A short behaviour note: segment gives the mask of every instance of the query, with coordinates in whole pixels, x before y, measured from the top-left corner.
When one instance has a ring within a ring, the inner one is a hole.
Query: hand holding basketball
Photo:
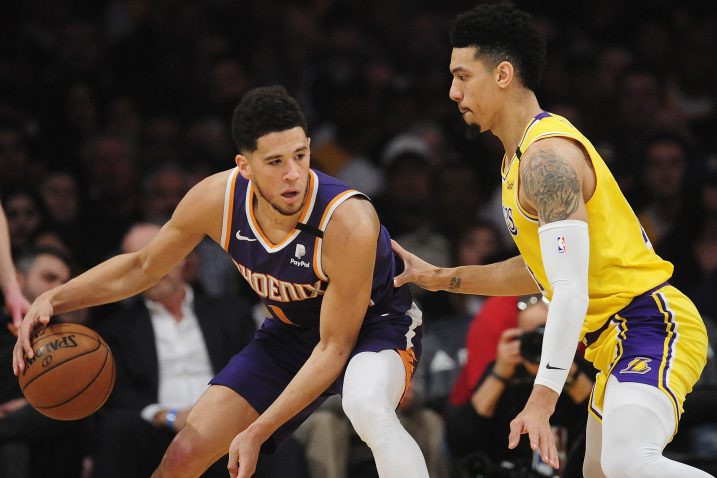
[[[33,331],[37,328],[46,326],[54,312],[53,308],[49,300],[43,294],[34,301],[27,313],[18,331],[17,341],[13,353],[13,370],[16,377],[25,370],[25,356],[31,359],[35,356],[31,343],[31,338]]]
[[[35,409],[47,416],[60,420],[74,420],[83,418],[93,413],[103,405],[111,393],[115,380],[115,368],[113,358],[109,348],[102,338],[94,331],[82,325],[69,323],[52,324],[38,332],[32,339],[31,344],[33,351],[32,358],[28,358],[23,369],[18,378],[21,389],[27,400]]]

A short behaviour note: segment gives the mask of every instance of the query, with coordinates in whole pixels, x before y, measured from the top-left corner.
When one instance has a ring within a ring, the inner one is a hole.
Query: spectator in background
[[[124,138],[130,142],[134,148],[138,146],[140,133],[143,125],[137,100],[128,94],[117,93],[109,101],[106,125],[108,133]]]
[[[0,193],[6,191],[11,188],[17,187],[27,179],[27,174],[29,170],[29,160],[26,147],[26,139],[20,122],[8,119],[0,120],[0,172]]]
[[[4,325],[0,330],[0,476],[10,478],[26,478],[46,476],[61,478],[77,478],[82,468],[82,460],[85,455],[90,423],[88,419],[76,421],[58,421],[44,416],[29,405],[22,395],[16,378],[9,373],[13,345],[15,338]],[[39,249],[26,251],[17,259],[18,280],[22,293],[30,300],[70,279],[71,269],[69,262],[61,253],[50,249]],[[54,320],[64,322],[66,317],[58,316]],[[7,322],[8,317],[2,316],[3,325]]]
[[[642,177],[645,190],[646,203],[637,211],[638,218],[653,246],[659,252],[661,240],[673,229],[684,215],[685,200],[684,196],[689,153],[687,144],[681,139],[674,135],[663,134],[653,137],[647,141],[644,151],[642,162]]]
[[[444,235],[437,231],[432,220],[434,191],[432,183],[432,172],[429,160],[430,151],[426,143],[418,136],[405,134],[397,136],[389,142],[383,153],[382,164],[386,172],[386,180],[382,195],[377,198],[376,206],[390,233],[401,242],[421,251],[438,263],[450,264],[450,243]],[[423,291],[412,288],[412,292],[422,295]]]
[[[88,209],[89,214],[87,228],[92,230],[92,241],[87,245],[92,254],[90,263],[94,264],[101,261],[116,248],[123,233],[138,219],[140,198],[138,185],[139,172],[134,152],[129,142],[121,137],[103,134],[88,142],[85,148],[85,162],[90,202]]]
[[[673,201],[682,205],[671,229],[666,232],[656,247],[657,251],[667,260],[682,267],[675,267],[675,272],[670,280],[677,286],[682,288],[692,295],[701,287],[702,281],[709,277],[711,271],[717,266],[715,233],[717,227],[717,193],[713,198],[710,191],[716,191],[717,177],[717,169],[711,164],[715,161],[708,158],[703,162],[691,161],[696,164],[692,169],[699,177],[685,184],[681,194],[673,196]]]
[[[381,165],[385,172],[385,183],[382,193],[373,200],[386,227],[392,235],[397,236],[414,233],[418,231],[431,229],[430,216],[429,212],[432,206],[433,192],[431,181],[432,174],[429,159],[430,150],[427,144],[419,137],[407,134],[398,136],[389,141],[382,154]]]
[[[49,240],[54,242],[54,247],[67,249],[66,253],[71,256],[83,269],[91,264],[86,253],[87,236],[91,236],[92,232],[87,232],[86,227],[93,227],[86,222],[82,206],[83,198],[80,192],[80,185],[76,176],[67,170],[56,170],[47,173],[39,187],[39,192],[48,215],[48,222],[35,237],[35,245],[42,239],[46,245]],[[39,235],[45,236],[43,240]]]
[[[2,201],[7,221],[7,225],[11,240],[13,256],[17,255],[26,248],[30,246],[34,236],[45,222],[45,213],[43,205],[38,195],[34,193],[31,189],[23,188],[19,188],[4,194]]]
[[[177,159],[182,157],[182,129],[179,119],[170,113],[162,112],[154,112],[146,118],[143,127],[139,147],[139,163],[143,165],[144,169],[151,170],[160,165],[175,162]]]
[[[447,444],[453,455],[463,462],[463,466],[471,477],[481,473],[486,477],[504,477],[500,468],[513,470],[514,476],[522,477],[545,476],[558,476],[556,471],[540,460],[539,450],[532,451],[528,442],[523,442],[515,449],[509,451],[503,440],[494,440],[495,436],[502,436],[509,428],[510,421],[519,413],[532,390],[534,378],[539,366],[542,341],[542,328],[546,323],[548,306],[538,294],[521,297],[517,302],[517,328],[507,328],[501,333],[495,353],[495,361],[489,364],[472,394],[469,402],[458,407],[450,413],[446,423]],[[568,380],[557,404],[551,423],[561,459],[561,469],[565,466],[567,451],[583,438],[586,421],[586,403],[592,388],[592,367],[578,357],[571,366]],[[583,453],[576,453],[577,469],[581,469]],[[580,476],[579,472],[569,476]]]
[[[488,297],[480,311],[474,318],[470,324],[466,336],[465,344],[466,356],[465,363],[451,390],[450,401],[451,405],[460,405],[465,403],[469,400],[474,389],[480,378],[484,373],[487,366],[495,357],[496,346],[503,331],[509,328],[515,328],[517,321],[517,311],[516,306],[518,297],[509,296]]]
[[[465,227],[477,218],[482,207],[485,198],[480,187],[480,182],[475,168],[469,163],[462,161],[455,161],[444,164],[436,174],[436,182],[434,189],[436,193],[438,208],[436,212],[436,221],[439,228],[449,237],[455,238],[461,235]]]
[[[172,162],[162,164],[150,170],[143,176],[142,191],[142,216],[145,221],[161,225],[169,219],[181,199],[189,189],[186,171],[176,163]]]
[[[48,218],[55,226],[75,226],[79,220],[80,212],[80,199],[79,186],[76,177],[68,171],[57,170],[46,174],[43,181],[40,186],[39,191],[48,214]]]
[[[95,445],[95,478],[149,476],[158,465],[165,450],[174,436],[184,425],[189,410],[205,389],[209,381],[237,350],[241,349],[253,337],[254,325],[249,315],[249,305],[238,299],[210,301],[195,292],[182,278],[182,263],[142,294],[143,301],[134,301],[132,306],[112,317],[99,321],[97,329],[112,349],[117,369],[117,380],[113,392],[98,418]],[[137,251],[152,240],[160,229],[159,225],[140,223],[133,226],[124,237],[121,248],[124,253]],[[220,460],[209,476],[226,476],[225,460]]]
[[[497,256],[503,256],[502,237],[498,227],[488,221],[467,218],[451,246],[451,257],[450,262],[453,266],[486,264]],[[438,291],[432,294],[422,294],[421,304],[425,315],[430,318],[461,317],[461,321],[470,321],[479,311],[486,297],[474,295],[463,295],[451,294],[444,291]],[[403,245],[402,238],[398,237],[397,241]]]
[[[667,100],[665,79],[657,72],[650,68],[639,65],[626,69],[619,77],[616,84],[616,95],[614,107],[609,110],[612,120],[606,124],[610,130],[608,134],[611,141],[616,147],[620,162],[624,162],[627,169],[636,173],[640,170],[636,160],[640,155],[641,147],[652,137],[663,131],[671,131],[684,137],[689,137],[684,118]]]
[[[702,275],[702,279],[696,289],[694,296],[695,304],[709,317],[717,322],[717,296],[715,292],[717,288],[717,155],[712,155],[705,161],[702,171],[701,201],[703,230],[696,242],[695,254]]]

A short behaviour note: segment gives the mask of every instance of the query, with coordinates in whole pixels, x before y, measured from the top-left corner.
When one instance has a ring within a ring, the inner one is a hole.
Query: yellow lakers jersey
[[[598,331],[611,316],[627,306],[633,298],[668,280],[673,270],[672,264],[660,258],[654,251],[635,214],[622,193],[608,168],[592,144],[565,118],[545,112],[535,117],[526,128],[517,150],[511,157],[506,153],[502,170],[507,170],[502,176],[502,199],[503,211],[507,226],[529,270],[548,299],[552,297],[552,290],[543,267],[538,232],[538,217],[524,210],[518,202],[520,155],[535,141],[549,137],[567,137],[579,143],[588,154],[596,175],[596,187],[593,195],[586,204],[587,209],[590,244],[589,275],[588,279],[589,303],[586,317],[581,334],[581,341],[588,333]],[[556,244],[556,247],[570,247],[570,244]]]

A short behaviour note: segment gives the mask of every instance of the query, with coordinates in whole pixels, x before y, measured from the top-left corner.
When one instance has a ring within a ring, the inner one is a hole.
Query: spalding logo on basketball
[[[93,330],[79,324],[61,323],[48,326],[33,337],[31,343],[35,356],[31,359],[26,359],[26,368],[18,377],[21,390],[30,404],[40,412],[49,417],[60,420],[77,420],[90,415],[96,411],[105,403],[111,392],[115,381],[115,367],[110,349],[101,337]]]

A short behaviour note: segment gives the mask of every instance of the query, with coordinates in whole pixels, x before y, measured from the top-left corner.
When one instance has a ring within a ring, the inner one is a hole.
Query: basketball
[[[115,380],[115,367],[110,349],[101,337],[94,331],[82,325],[69,323],[52,324],[32,337],[32,346],[35,356],[31,359],[26,359],[26,368],[18,377],[20,387],[25,397],[32,406],[42,414],[57,420],[77,420],[91,415],[103,405],[111,393]]]

